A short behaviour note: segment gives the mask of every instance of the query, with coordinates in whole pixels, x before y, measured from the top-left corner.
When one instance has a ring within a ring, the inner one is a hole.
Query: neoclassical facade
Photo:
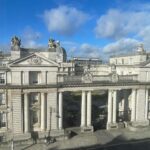
[[[75,61],[67,61],[67,57],[65,49],[61,47],[60,43],[52,39],[49,40],[48,47],[46,50],[40,50],[21,48],[21,40],[16,37],[12,38],[11,53],[6,55],[1,54],[0,59],[0,134],[10,138],[10,134],[15,138],[23,139],[30,138],[32,130],[39,133],[39,137],[44,137],[48,132],[53,136],[64,136],[63,117],[63,93],[69,91],[74,92],[78,91],[81,92],[81,125],[80,123],[81,132],[93,131],[92,118],[92,93],[95,91],[106,90],[108,94],[107,107],[107,122],[106,129],[119,128],[120,121],[118,117],[123,116],[122,124],[126,127],[138,128],[139,126],[145,127],[149,126],[150,113],[150,91],[149,93],[150,85],[150,68],[149,53],[146,52],[141,44],[134,53],[130,55],[116,56],[111,57],[108,64],[98,63],[85,64],[78,67]],[[81,74],[77,71],[81,69]]]

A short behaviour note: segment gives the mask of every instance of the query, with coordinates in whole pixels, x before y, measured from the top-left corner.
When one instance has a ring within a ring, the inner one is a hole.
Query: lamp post
[[[50,109],[50,125],[49,132],[48,136],[50,136],[51,126],[52,114],[52,107],[48,108]]]

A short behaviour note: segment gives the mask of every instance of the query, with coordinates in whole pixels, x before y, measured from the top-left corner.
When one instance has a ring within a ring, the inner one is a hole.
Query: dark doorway
[[[94,127],[94,130],[105,129],[106,129],[107,119],[107,107],[108,95],[108,91],[94,91],[92,94],[92,123]]]
[[[81,92],[64,92],[63,97],[63,127],[65,128],[74,127],[78,127],[80,126],[81,114]]]

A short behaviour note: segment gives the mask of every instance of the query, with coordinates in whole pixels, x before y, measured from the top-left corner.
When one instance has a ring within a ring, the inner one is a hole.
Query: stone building
[[[0,128],[0,132],[4,133],[5,132],[9,134],[13,132],[14,135],[19,135],[19,137],[25,138],[30,137],[30,131],[39,131],[41,134],[51,130],[54,131],[54,135],[63,135],[62,124],[59,118],[62,114],[61,113],[61,106],[58,110],[58,100],[57,102],[58,92],[57,83],[63,80],[63,76],[72,72],[74,68],[72,63],[66,63],[66,54],[65,49],[61,47],[59,43],[51,39],[49,42],[48,49],[44,51],[40,51],[32,49],[20,48],[21,40],[16,37],[12,38],[11,55],[5,55],[1,54],[0,63],[1,63],[0,70]],[[59,132],[57,133],[58,128]]]
[[[43,137],[49,133],[53,136],[64,136],[63,119],[63,92],[69,91],[73,92],[77,91],[81,91],[81,132],[93,131],[92,118],[92,92],[95,91],[106,90],[108,94],[107,109],[107,129],[115,128],[119,128],[120,120],[117,119],[122,115],[124,120],[120,121],[125,125],[123,126],[131,128],[145,127],[149,126],[150,109],[149,105],[150,100],[149,96],[150,82],[150,69],[149,52],[148,54],[140,44],[135,54],[111,57],[109,64],[90,64],[90,68],[86,64],[81,66],[83,70],[82,74],[76,74],[76,68],[75,63],[71,61],[67,61],[67,55],[65,49],[61,47],[60,43],[52,39],[49,40],[48,47],[46,50],[37,50],[25,48],[21,48],[21,40],[15,36],[12,40],[11,53],[6,55],[0,53],[0,134],[5,135],[6,138],[25,139],[30,138],[32,130],[38,132],[39,137]]]

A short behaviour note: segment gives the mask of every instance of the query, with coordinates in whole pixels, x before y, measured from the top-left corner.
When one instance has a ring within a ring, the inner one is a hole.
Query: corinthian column
[[[109,123],[107,124],[112,123],[112,91],[110,89],[108,92],[108,118],[107,123]]]
[[[113,91],[113,123],[116,123],[116,119],[117,111],[117,91],[115,91],[117,90]]]
[[[87,96],[87,126],[91,126],[91,117],[92,109],[91,96],[91,91],[88,91]]]
[[[24,132],[27,132],[25,133],[29,132],[29,104],[28,95],[26,92],[24,95]]]
[[[81,127],[84,127],[86,124],[86,92],[84,91],[82,91],[82,95],[81,106]]]
[[[145,106],[145,120],[149,119],[148,118],[148,95],[149,97],[148,89],[146,89],[145,94],[146,94],[145,99],[146,99]]]
[[[61,129],[63,128],[63,99],[62,92],[59,92],[59,101],[58,99],[59,103],[59,127],[58,125],[59,129]]]
[[[137,95],[136,89],[132,89],[132,95],[131,102],[132,106],[130,107],[132,107],[131,112],[131,120],[132,122],[136,120],[136,93]]]
[[[46,104],[45,93],[41,93],[41,130],[43,130],[44,131],[46,127]]]

